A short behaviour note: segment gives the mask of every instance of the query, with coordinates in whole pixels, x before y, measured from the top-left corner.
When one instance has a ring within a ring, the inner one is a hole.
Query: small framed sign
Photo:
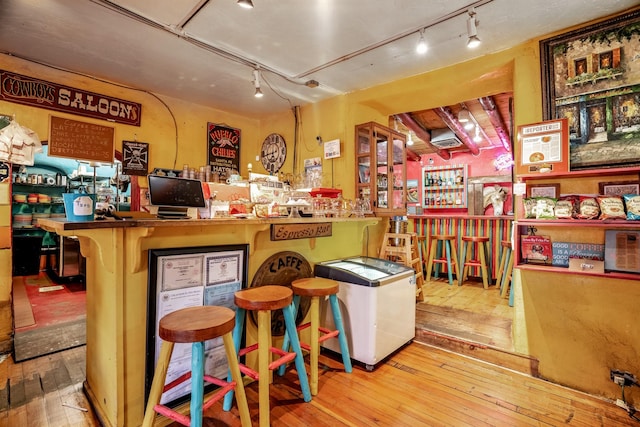
[[[565,117],[557,120],[553,120],[521,126],[518,127],[518,142],[520,146],[518,158],[516,164],[516,174],[522,174],[542,173],[555,172],[565,172],[569,171],[569,146],[568,121]]]

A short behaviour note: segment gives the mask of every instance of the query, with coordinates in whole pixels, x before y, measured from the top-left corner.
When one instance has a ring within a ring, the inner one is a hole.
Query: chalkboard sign
[[[113,163],[114,153],[114,128],[110,127],[53,116],[50,116],[50,120],[48,144],[48,155],[55,157],[60,157],[100,162],[105,163]]]

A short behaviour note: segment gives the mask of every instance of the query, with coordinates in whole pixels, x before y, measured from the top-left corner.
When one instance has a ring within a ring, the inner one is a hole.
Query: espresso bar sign
[[[321,237],[327,237],[332,235],[332,223],[319,223],[303,224],[298,223],[294,224],[271,224],[271,241],[291,240],[298,239]]]
[[[141,104],[69,87],[5,71],[0,70],[0,99],[12,102],[99,119],[136,126],[140,126],[141,116]]]

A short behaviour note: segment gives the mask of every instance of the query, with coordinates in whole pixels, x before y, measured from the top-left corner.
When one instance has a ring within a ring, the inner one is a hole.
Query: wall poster
[[[223,306],[235,310],[234,293],[247,286],[248,252],[248,245],[225,245],[168,249],[149,249],[149,288],[145,388],[145,402],[148,397],[162,341],[158,335],[159,320],[164,316],[178,309],[195,306],[212,305]],[[205,343],[205,374],[219,378],[226,379],[228,367],[222,337]],[[191,344],[177,344],[174,348],[165,383],[169,383],[191,369]],[[162,397],[161,403],[173,407],[190,399],[191,381],[187,381],[165,393]],[[214,386],[206,385],[205,393]]]
[[[149,145],[148,143],[133,141],[126,141],[122,141],[123,148],[122,165],[124,174],[127,175],[146,176],[148,173],[149,149]]]
[[[240,129],[233,128],[213,123],[207,123],[207,157],[212,173],[218,173],[221,177],[239,174],[240,168],[240,147],[241,133]]]

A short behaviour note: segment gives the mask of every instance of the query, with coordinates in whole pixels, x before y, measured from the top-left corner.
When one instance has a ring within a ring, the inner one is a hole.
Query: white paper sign
[[[336,158],[340,157],[341,153],[340,152],[340,142],[339,138],[334,140],[328,141],[324,143],[324,159],[329,159]]]

